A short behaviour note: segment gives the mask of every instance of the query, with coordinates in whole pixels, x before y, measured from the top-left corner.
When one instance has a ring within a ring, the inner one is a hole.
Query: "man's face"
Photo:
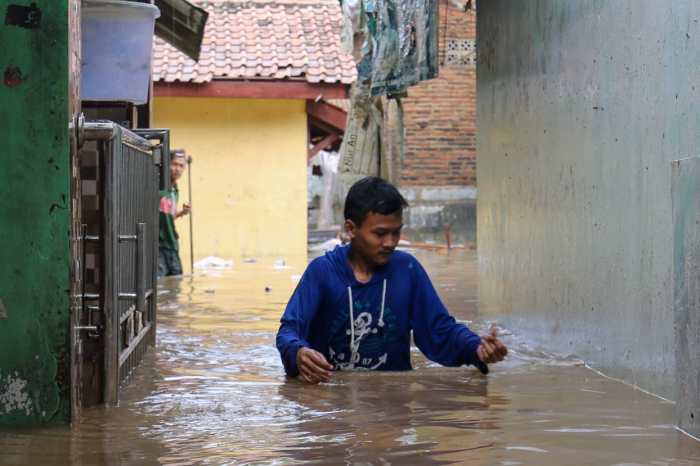
[[[170,169],[171,181],[174,182],[178,180],[182,175],[185,169],[186,162],[184,157],[176,157],[171,160]]]
[[[371,263],[377,266],[384,265],[389,262],[390,257],[397,246],[400,239],[401,230],[403,226],[401,213],[386,215],[370,212],[359,227],[351,220],[346,220],[346,227],[351,238],[353,250]]]

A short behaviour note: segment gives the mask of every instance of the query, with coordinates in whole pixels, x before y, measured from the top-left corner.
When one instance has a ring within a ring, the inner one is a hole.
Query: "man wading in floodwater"
[[[290,376],[299,376],[308,383],[329,382],[333,370],[410,370],[410,333],[412,329],[416,345],[429,359],[446,366],[476,365],[483,373],[488,372],[487,364],[503,360],[508,350],[497,337],[495,330],[481,338],[450,316],[437,294],[425,270],[412,255],[396,250],[402,226],[402,211],[408,204],[395,187],[379,178],[371,177],[359,181],[351,187],[345,202],[345,226],[351,238],[350,246],[340,246],[311,262],[291,298],[282,317],[276,341],[286,373]]]

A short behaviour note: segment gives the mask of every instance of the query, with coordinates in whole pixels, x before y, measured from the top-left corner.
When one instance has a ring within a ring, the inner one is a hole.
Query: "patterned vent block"
[[[449,39],[447,42],[447,54],[446,59],[447,65],[454,66],[476,66],[476,44],[474,39]]]
[[[94,141],[89,141],[79,150],[79,160],[81,184],[81,209],[83,223],[87,226],[87,235],[100,237],[101,233],[101,193],[100,161],[98,143]],[[89,241],[84,243],[85,262],[84,267],[84,285],[86,293],[101,293],[100,272],[100,264],[102,252],[98,242]]]

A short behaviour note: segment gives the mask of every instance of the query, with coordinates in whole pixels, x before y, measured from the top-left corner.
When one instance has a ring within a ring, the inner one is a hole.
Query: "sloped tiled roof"
[[[211,0],[194,2],[209,12],[199,62],[194,61],[160,38],[155,39],[153,63],[153,81],[205,83],[217,79],[284,79],[305,80],[310,83],[353,83],[356,76],[355,64],[351,56],[340,51],[341,11],[337,0],[256,0],[238,1]]]

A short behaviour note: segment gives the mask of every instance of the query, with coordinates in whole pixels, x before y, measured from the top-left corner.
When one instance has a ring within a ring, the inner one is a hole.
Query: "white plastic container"
[[[95,101],[123,101],[142,104],[147,102],[150,79],[155,20],[161,15],[158,8],[150,4],[111,0],[83,0],[81,25],[82,31],[81,99]]]

